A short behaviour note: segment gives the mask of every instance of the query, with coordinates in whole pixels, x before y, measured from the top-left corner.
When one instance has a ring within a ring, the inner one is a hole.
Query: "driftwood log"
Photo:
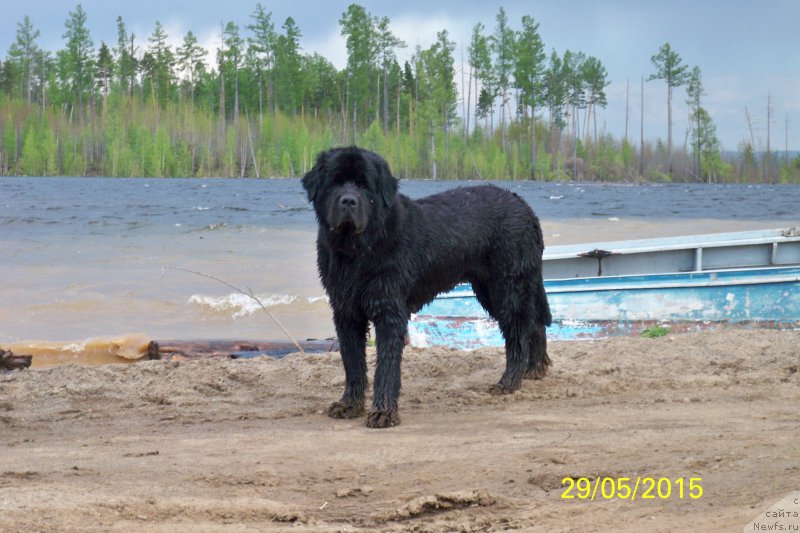
[[[0,347],[0,371],[20,370],[30,368],[32,361],[32,356],[28,355],[16,355],[9,350],[4,350]]]
[[[298,352],[297,346],[294,342],[268,341],[241,341],[219,340],[201,341],[170,340],[166,341],[150,341],[143,356],[136,360],[163,360],[170,361],[218,358],[240,359],[265,355],[279,358],[289,354]],[[33,355],[17,355],[8,350],[0,349],[0,372],[25,369],[31,366]],[[313,339],[299,342],[299,344],[306,353],[318,353],[335,352],[339,350],[339,342],[335,339],[317,340]]]
[[[222,340],[192,341],[168,340],[166,341],[151,341],[148,346],[147,359],[154,360],[184,360],[214,358],[226,358],[237,359],[268,355],[274,357],[281,357],[298,351],[296,345],[291,342],[269,341],[228,341]],[[339,350],[339,344],[335,338],[325,340],[312,340],[300,341],[299,344],[306,353],[318,353],[335,352]]]

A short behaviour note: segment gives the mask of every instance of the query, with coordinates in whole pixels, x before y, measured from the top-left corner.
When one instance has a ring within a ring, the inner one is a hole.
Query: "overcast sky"
[[[456,44],[457,80],[460,84],[462,43],[465,56],[471,29],[478,21],[493,31],[497,10],[503,5],[514,28],[519,28],[521,16],[528,14],[537,21],[547,52],[581,51],[599,58],[609,72],[608,107],[598,114],[598,126],[621,138],[625,130],[626,82],[630,80],[629,137],[639,140],[640,78],[654,73],[650,58],[667,41],[688,66],[700,66],[706,94],[702,103],[715,121],[724,150],[736,150],[740,142],[749,137],[745,107],[755,123],[753,132],[758,148],[765,148],[767,128],[767,94],[773,95],[772,149],[784,149],[787,117],[789,151],[800,149],[800,0],[539,0],[492,2],[473,0],[429,0],[377,1],[359,1],[372,15],[390,17],[392,30],[409,44],[400,59],[410,56],[415,46],[429,47],[440,29],[447,29]],[[206,47],[217,47],[220,21],[235,21],[244,31],[258,0],[138,0],[134,1],[88,0],[82,2],[94,43],[116,44],[116,16],[121,15],[127,26],[144,45],[158,19],[164,25],[173,44],[179,44],[187,30],[192,30]],[[262,0],[279,29],[286,17],[292,16],[302,32],[303,52],[319,52],[340,69],[346,62],[346,47],[339,34],[338,20],[351,2]],[[17,25],[27,14],[41,34],[39,45],[52,51],[63,47],[64,22],[77,3],[41,0],[3,1],[0,23],[0,50],[4,58],[15,37]],[[663,80],[645,83],[645,137],[666,139],[666,89]],[[682,142],[688,125],[685,87],[675,92],[674,142]]]

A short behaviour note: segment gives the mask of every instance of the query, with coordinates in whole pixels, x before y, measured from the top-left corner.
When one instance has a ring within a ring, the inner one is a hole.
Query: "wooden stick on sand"
[[[223,284],[241,294],[251,298],[260,306],[291,341],[302,355],[306,353],[301,346],[275,316],[252,291],[252,289],[244,290],[224,280],[212,275],[198,271],[179,267],[167,266],[165,268],[194,274],[211,279]]]

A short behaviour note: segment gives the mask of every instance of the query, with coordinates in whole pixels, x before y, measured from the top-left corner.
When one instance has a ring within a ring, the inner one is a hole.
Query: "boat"
[[[800,328],[800,227],[777,229],[557,246],[546,249],[543,259],[544,282],[554,322],[546,331],[550,340],[583,340],[638,333],[658,326],[676,331],[687,331],[729,326]],[[465,284],[439,296],[413,316],[409,324],[410,344],[421,347],[440,345],[461,349],[504,345],[503,337],[496,323],[479,304],[470,286]]]

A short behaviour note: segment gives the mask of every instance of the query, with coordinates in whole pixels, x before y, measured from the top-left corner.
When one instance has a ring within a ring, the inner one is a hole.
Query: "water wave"
[[[261,311],[261,305],[251,296],[237,292],[222,296],[210,296],[199,294],[192,295],[189,299],[189,304],[196,306],[208,311],[225,315],[235,319],[246,317]],[[328,302],[328,296],[317,296],[305,298],[290,294],[270,294],[266,295],[255,295],[266,308],[290,305],[307,304],[311,305]]]
[[[240,293],[233,293],[221,297],[196,294],[189,297],[189,303],[211,311],[217,313],[229,314],[233,319],[249,316],[259,311],[261,308],[260,304],[253,297]],[[255,295],[266,308],[282,305],[287,305],[294,302],[299,298],[295,295],[281,294],[272,294],[268,295]]]

